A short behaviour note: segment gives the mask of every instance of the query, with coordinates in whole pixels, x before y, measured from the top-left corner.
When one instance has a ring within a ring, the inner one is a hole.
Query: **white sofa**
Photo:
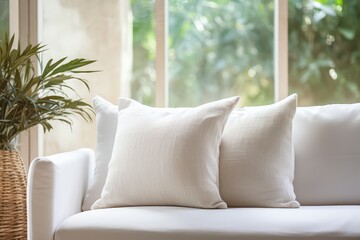
[[[301,208],[250,208],[204,209],[180,207],[158,206],[141,206],[100,209],[82,212],[81,208],[83,199],[93,175],[95,156],[93,150],[85,149],[35,159],[31,164],[28,181],[28,235],[30,240],[86,240],[114,240],[160,240],[179,239],[209,240],[244,239],[248,240],[273,239],[312,239],[316,240],[335,239],[360,239],[360,103],[350,105],[331,105],[323,107],[310,107],[298,108],[293,123],[293,137],[295,153],[295,172],[294,187],[297,200],[301,203]]]

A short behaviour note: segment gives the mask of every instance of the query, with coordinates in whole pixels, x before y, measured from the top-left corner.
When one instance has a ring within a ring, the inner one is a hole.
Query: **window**
[[[274,23],[275,1],[267,0],[248,1],[244,0],[207,0],[185,1],[178,0],[160,1],[148,1],[132,0],[132,7],[134,18],[133,32],[134,38],[134,67],[132,83],[134,97],[149,104],[155,105],[156,92],[156,61],[156,28],[163,27],[160,22],[157,27],[156,12],[160,2],[165,5],[168,27],[167,69],[162,71],[168,71],[168,89],[170,106],[190,106],[231,95],[242,95],[240,105],[256,105],[274,102],[274,49],[276,50],[274,39],[275,27]],[[289,92],[297,92],[299,96],[299,105],[360,102],[360,83],[359,64],[360,48],[358,43],[359,29],[360,2],[355,0],[288,0],[288,36]],[[286,1],[277,0],[281,6]]]
[[[169,0],[166,7],[167,12],[168,32],[166,57],[168,62],[167,69],[168,104],[172,107],[181,106],[193,106],[209,101],[232,95],[241,95],[241,105],[256,105],[274,102],[274,22],[275,2],[271,0],[257,0],[253,1],[241,0],[233,1],[201,0],[191,1]],[[329,1],[288,0],[289,82],[290,92],[298,92],[300,105],[308,105],[335,102],[348,102],[359,101],[360,76],[358,70],[360,51],[357,42],[360,24],[350,24],[358,20],[360,2],[355,0]],[[59,57],[65,54],[71,57],[79,56],[98,59],[97,67],[103,71],[91,77],[92,89],[115,103],[122,87],[120,83],[120,30],[120,1],[114,0],[101,3],[77,1],[67,2],[56,0],[44,1],[43,12],[44,22],[43,41],[48,44],[52,57]],[[130,96],[146,104],[156,105],[156,95],[163,94],[157,90],[157,68],[156,70],[158,31],[161,26],[156,11],[162,1],[151,1],[131,0],[131,11],[133,15],[132,29],[133,33],[133,69],[130,87]],[[45,154],[86,146],[94,147],[95,133],[94,126],[85,125],[81,122],[76,122],[72,132],[65,126],[59,126],[51,133],[45,136]],[[101,10],[102,14],[93,14],[91,9]],[[62,41],[57,40],[61,31]]]
[[[264,104],[272,102],[274,98],[274,63],[273,59],[274,19],[274,0],[238,1],[229,0],[225,1],[190,1],[170,0],[167,7],[168,13],[168,58],[169,105],[173,107],[180,106],[194,106],[209,101],[233,95],[242,95],[241,104]],[[133,33],[134,43],[133,47],[134,55],[134,63],[132,84],[134,97],[149,104],[155,105],[155,87],[156,71],[155,67],[156,53],[156,40],[155,1],[140,1],[132,0],[132,10],[134,17]]]
[[[299,105],[313,105],[331,103],[343,103],[360,102],[360,47],[359,43],[360,27],[360,1],[356,0],[193,0],[112,0],[102,1],[84,0],[72,1],[50,0],[37,0],[43,6],[39,12],[42,40],[49,49],[42,58],[79,57],[99,60],[92,66],[102,72],[89,75],[92,92],[88,94],[85,89],[79,89],[79,94],[87,98],[90,103],[94,94],[100,94],[115,104],[118,96],[132,97],[146,104],[161,106],[192,106],[232,95],[241,95],[240,105],[258,105],[274,102],[277,95],[276,89],[283,89],[282,95],[294,92],[299,93]],[[72,133],[67,126],[58,124],[52,132],[44,136],[44,155],[78,148],[79,147],[95,147],[95,125],[75,120]],[[9,31],[9,4],[16,1],[0,0],[0,32]],[[287,33],[281,41],[273,40],[283,32]],[[275,58],[283,49],[289,49],[279,59]],[[35,23],[24,19],[20,24],[25,23],[30,25]],[[282,75],[282,81],[277,81],[279,70]],[[29,1],[17,1],[21,5]],[[33,10],[23,12],[33,14]],[[280,60],[285,67],[280,67]],[[19,16],[25,18],[21,11]],[[280,16],[279,21],[273,20]],[[131,75],[129,69],[132,65]]]
[[[169,106],[195,106],[210,101],[230,96],[241,95],[240,104],[264,104],[272,102],[274,98],[274,58],[273,54],[274,24],[274,0],[235,1],[231,0],[221,1],[169,1],[169,49],[168,53],[169,69]]]
[[[9,0],[0,0],[0,34],[2,39],[3,33],[8,32],[9,32]]]

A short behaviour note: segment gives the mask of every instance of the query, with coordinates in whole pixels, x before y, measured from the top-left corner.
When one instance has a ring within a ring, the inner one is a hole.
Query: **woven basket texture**
[[[26,197],[26,174],[22,160],[18,151],[0,150],[0,240],[4,240],[27,239],[27,220]]]

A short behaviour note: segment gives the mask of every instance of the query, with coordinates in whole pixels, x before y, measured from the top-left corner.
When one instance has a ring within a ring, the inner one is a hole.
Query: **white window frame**
[[[168,17],[168,0],[156,0],[155,3],[156,41],[156,86],[155,91],[156,107],[168,107],[168,85],[169,87],[168,78]]]
[[[274,91],[275,101],[278,101],[288,96],[288,0],[275,0],[274,19],[274,81]]]

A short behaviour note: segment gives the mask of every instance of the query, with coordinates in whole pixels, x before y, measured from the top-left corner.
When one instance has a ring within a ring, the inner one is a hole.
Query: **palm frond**
[[[34,45],[27,45],[24,50],[21,50],[20,45],[14,50],[14,35],[10,38],[5,34],[0,45],[0,149],[12,149],[11,142],[18,134],[36,125],[41,125],[45,131],[53,130],[52,121],[60,121],[72,127],[72,121],[70,117],[73,115],[78,116],[90,122],[94,113],[92,106],[79,97],[75,98],[69,95],[69,91],[78,96],[76,91],[67,83],[71,80],[78,81],[89,90],[88,80],[75,76],[79,73],[91,73],[97,71],[85,70],[80,69],[96,61],[88,60],[80,58],[65,62],[67,58],[65,57],[55,61],[51,59],[47,62],[39,75],[34,70],[34,66],[39,60],[39,54],[45,51],[45,46],[40,44]]]

